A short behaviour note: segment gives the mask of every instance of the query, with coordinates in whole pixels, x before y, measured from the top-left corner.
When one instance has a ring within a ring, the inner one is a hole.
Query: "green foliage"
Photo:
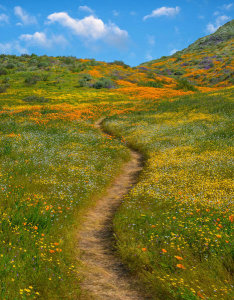
[[[139,86],[152,87],[157,88],[161,88],[163,87],[163,83],[159,80],[156,80],[152,81],[142,81],[138,83]]]
[[[31,74],[29,75],[25,78],[25,81],[26,85],[31,86],[31,85],[35,85],[37,82],[41,80],[40,76]]]
[[[0,85],[0,93],[3,93],[7,91],[7,88],[10,86],[7,84],[3,84],[5,85]]]
[[[0,71],[0,76],[3,75],[7,75],[8,73],[6,69],[7,68],[2,68],[1,66]]]
[[[114,85],[111,79],[103,77],[99,79],[91,86],[96,89],[109,88],[113,88],[114,86]]]
[[[184,79],[178,79],[177,82],[175,89],[180,90],[180,89],[186,91],[198,91],[196,87],[189,82],[188,80]]]
[[[33,96],[28,96],[24,98],[23,99],[24,102],[33,103],[48,103],[49,101],[50,100],[42,96],[32,95]]]
[[[124,63],[123,61],[116,60],[108,64],[115,65],[121,66],[125,68],[129,68],[130,66]]]
[[[82,74],[82,75],[78,81],[78,87],[88,87],[90,83],[91,80],[92,82],[92,77],[91,75],[87,73],[88,74]]]

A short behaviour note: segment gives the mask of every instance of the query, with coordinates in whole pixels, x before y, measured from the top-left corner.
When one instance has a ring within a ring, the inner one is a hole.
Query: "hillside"
[[[219,28],[216,32],[212,34],[199,39],[187,48],[174,54],[174,55],[147,62],[140,65],[150,69],[159,75],[163,75],[175,78],[180,77],[185,78],[198,85],[203,86],[209,85],[218,87],[221,86],[228,86],[233,84],[233,78],[234,66],[232,56],[234,48],[233,46],[234,40],[234,19]]]

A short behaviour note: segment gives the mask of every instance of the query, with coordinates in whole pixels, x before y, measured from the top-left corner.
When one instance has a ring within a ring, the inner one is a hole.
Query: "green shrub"
[[[118,65],[121,66],[125,68],[129,68],[130,66],[124,63],[123,61],[116,60],[108,64],[114,65]]]
[[[162,88],[163,86],[162,82],[158,80],[153,80],[155,81],[142,81],[137,84],[140,86],[151,87],[158,88]]]
[[[2,79],[2,83],[6,84],[9,83],[10,79],[9,77],[6,77]]]
[[[14,69],[15,68],[15,64],[13,63],[8,63],[6,66],[7,69]]]
[[[187,80],[183,78],[184,79],[179,79],[177,80],[177,84],[175,89],[179,90],[181,89],[185,91],[198,91],[196,87],[193,85]]]
[[[33,85],[37,83],[39,80],[40,82],[40,77],[37,75],[30,75],[25,79],[25,83],[28,85]]]
[[[114,86],[113,82],[108,78],[103,77],[99,79],[92,85],[92,87],[97,89],[106,88],[113,88]]]
[[[30,103],[31,102],[36,103],[34,102],[39,103],[45,103],[49,102],[49,99],[46,98],[42,96],[32,95],[33,96],[28,96],[24,98],[23,97],[23,101]]]
[[[6,85],[0,85],[0,93],[2,93],[6,92],[6,91],[9,86],[10,85],[4,84]]]
[[[87,87],[91,80],[92,80],[92,76],[89,74],[83,74],[82,76],[78,81],[78,87]]]
[[[3,75],[7,75],[8,73],[6,69],[1,67],[0,70],[0,76]]]

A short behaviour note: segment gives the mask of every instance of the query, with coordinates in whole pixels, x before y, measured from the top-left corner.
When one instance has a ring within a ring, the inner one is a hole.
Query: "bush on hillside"
[[[114,87],[114,83],[108,78],[103,77],[99,79],[92,85],[92,87],[97,89],[106,88],[112,88]]]
[[[118,60],[116,60],[114,61],[109,63],[109,64],[114,65],[118,65],[123,67],[126,68],[130,67],[130,66],[126,64],[122,61]]]
[[[49,99],[46,98],[42,96],[32,95],[33,96],[28,96],[22,99],[24,101],[30,103],[45,103],[49,102]]]
[[[7,75],[8,73],[6,69],[1,67],[0,70],[0,76],[3,75]]]
[[[177,80],[177,84],[175,89],[179,90],[181,89],[185,91],[198,91],[198,89],[187,80],[183,78],[184,79],[179,79]]]
[[[92,79],[92,76],[89,74],[83,74],[78,81],[78,87],[87,87]]]
[[[4,85],[0,85],[0,93],[2,93],[6,92],[8,87],[10,86],[6,84]]]
[[[162,88],[163,86],[162,82],[159,80],[156,80],[152,81],[142,81],[137,84],[140,86],[151,87],[158,88]]]
[[[30,75],[25,79],[25,83],[28,85],[35,85],[39,80],[40,82],[40,77],[37,75]]]

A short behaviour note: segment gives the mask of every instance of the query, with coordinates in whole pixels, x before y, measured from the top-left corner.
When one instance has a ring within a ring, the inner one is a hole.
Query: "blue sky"
[[[55,56],[70,55],[80,58],[93,58],[104,61],[122,60],[133,66],[151,59],[155,59],[165,55],[169,55],[186,47],[198,38],[213,32],[220,26],[233,18],[234,10],[234,2],[222,0],[172,0],[168,1],[146,0],[120,0],[116,1],[106,0],[41,0],[37,1],[29,0],[0,0],[0,53],[15,54],[19,55],[24,53]]]

